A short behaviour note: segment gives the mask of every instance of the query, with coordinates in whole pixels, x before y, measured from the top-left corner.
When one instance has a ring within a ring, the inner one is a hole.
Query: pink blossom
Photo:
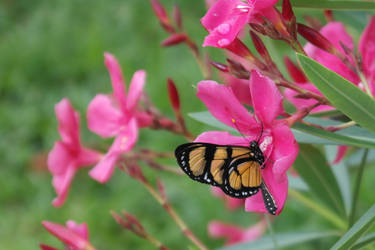
[[[78,169],[82,167],[92,165],[99,161],[101,154],[93,150],[82,147],[79,134],[79,115],[77,111],[76,113],[68,99],[64,99],[54,106],[58,122],[58,130],[61,137],[61,141],[56,141],[53,148],[48,155],[48,167],[53,176],[52,183],[58,196],[53,200],[52,204],[57,207],[61,206],[65,201],[68,194],[70,185],[73,178]]]
[[[241,103],[251,106],[251,97],[249,87],[248,80],[236,78],[236,77],[228,73],[223,73],[219,75],[221,76],[221,77],[226,83],[226,84],[230,86],[234,94]]]
[[[224,193],[220,188],[216,187],[212,187],[212,189],[211,190],[213,195],[219,197],[223,199],[228,209],[233,211],[234,210],[244,205],[245,201],[245,199],[240,199],[232,198]]]
[[[121,154],[127,152],[133,148],[138,138],[138,130],[140,123],[147,126],[147,122],[143,122],[148,119],[147,114],[139,114],[137,107],[140,96],[142,95],[145,82],[146,73],[142,70],[135,72],[133,76],[127,95],[125,91],[125,84],[120,66],[114,56],[105,52],[105,64],[108,69],[112,83],[113,93],[112,95],[99,94],[90,102],[87,113],[88,127],[91,131],[105,138],[112,137],[116,137],[108,152],[104,156],[101,160],[89,173],[91,177],[99,182],[104,183],[110,179],[113,173],[115,165]]]
[[[359,50],[362,56],[362,58],[364,73],[370,86],[373,96],[375,96],[375,16],[373,16],[369,23],[362,34],[360,39],[359,46]]]
[[[246,229],[244,229],[234,225],[224,223],[217,221],[213,221],[209,223],[208,227],[208,231],[211,236],[217,238],[226,238],[226,242],[225,245],[230,245],[247,242],[253,241],[261,237],[264,233],[266,229],[266,221],[263,219],[256,224]]]
[[[265,167],[262,171],[262,177],[264,182],[273,196],[278,208],[275,214],[279,214],[282,210],[287,196],[288,186],[288,181],[286,172],[294,161],[298,153],[298,146],[290,129],[284,120],[276,120],[277,116],[283,112],[282,103],[282,97],[274,82],[256,71],[252,71],[249,85],[255,116],[249,113],[247,109],[242,105],[228,86],[221,85],[213,81],[201,81],[198,85],[198,91],[197,96],[204,102],[208,109],[215,118],[229,126],[233,127],[243,134],[247,136],[247,140],[241,137],[233,136],[226,132],[210,131],[212,132],[205,132],[198,136],[195,141],[225,145],[238,145],[249,146],[249,141],[257,140],[263,130],[260,141],[260,148],[268,160]],[[245,210],[259,212],[267,212],[262,195],[259,191],[258,193],[246,199]]]
[[[219,0],[212,5],[212,6],[201,20],[202,25],[208,30],[209,34],[205,39],[203,46],[224,47],[228,46],[237,36],[240,31],[255,15],[272,6],[278,1],[276,0],[265,0],[261,1],[253,0],[244,1],[238,0]]]
[[[49,232],[69,247],[70,250],[92,250],[96,249],[90,244],[88,237],[88,229],[85,223],[80,224],[80,225],[73,221],[68,221],[65,227],[59,224],[53,223],[54,222],[43,221],[42,224],[48,232]],[[48,246],[41,244],[41,249],[55,249],[52,247]]]

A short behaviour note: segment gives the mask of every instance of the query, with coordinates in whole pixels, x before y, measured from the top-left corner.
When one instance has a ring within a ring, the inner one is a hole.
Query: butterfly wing
[[[252,157],[253,155],[249,147],[220,145],[205,143],[187,143],[179,146],[175,151],[176,158],[180,166],[187,175],[192,179],[197,181],[215,186],[219,186],[226,194],[236,198],[245,198],[257,193],[261,182],[260,165],[255,163]]]

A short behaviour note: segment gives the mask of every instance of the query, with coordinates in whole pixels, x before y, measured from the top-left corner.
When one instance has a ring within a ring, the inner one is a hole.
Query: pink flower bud
[[[160,21],[160,22],[165,23],[163,22],[168,22],[168,17],[166,12],[164,8],[161,3],[157,0],[150,0],[152,8],[155,14]]]
[[[288,23],[293,21],[294,19],[295,21],[295,16],[293,11],[292,8],[291,4],[289,0],[283,0],[282,5],[282,16],[284,20],[284,21]]]
[[[300,83],[307,83],[308,81],[308,80],[303,72],[299,69],[297,65],[296,65],[286,56],[285,55],[284,60],[285,64],[289,74],[294,81]]]
[[[180,112],[180,101],[178,91],[173,80],[170,78],[168,78],[167,81],[167,85],[169,97],[173,110],[178,113]]]
[[[212,61],[210,61],[210,64],[214,66],[216,68],[222,72],[229,72],[229,67],[226,65],[218,62]]]
[[[40,249],[43,250],[57,250],[59,249],[43,244],[39,244]]]
[[[298,33],[302,36],[308,41],[319,48],[330,53],[335,54],[337,53],[336,49],[330,41],[329,41],[322,35],[317,31],[305,25],[298,23],[297,27]]]
[[[250,35],[252,39],[254,45],[260,56],[265,59],[266,62],[272,62],[272,60],[264,44],[260,38],[252,31],[250,31]]]
[[[167,38],[160,44],[163,46],[171,46],[179,44],[185,41],[186,39],[186,34],[176,33],[171,35]]]
[[[232,43],[229,44],[226,48],[226,49],[235,54],[241,57],[246,58],[251,58],[255,57],[253,55],[245,44],[240,40],[236,38],[237,39],[234,39]]]
[[[176,3],[174,6],[173,13],[173,17],[175,21],[178,28],[181,29],[182,29],[182,17],[180,9],[178,5]]]

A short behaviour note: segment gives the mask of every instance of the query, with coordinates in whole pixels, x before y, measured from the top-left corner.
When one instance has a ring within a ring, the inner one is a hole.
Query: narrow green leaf
[[[204,112],[199,112],[189,113],[188,115],[192,118],[198,121],[213,127],[216,128],[222,129],[227,131],[236,132],[237,132],[236,130],[220,122],[215,118],[207,111],[202,111]]]
[[[324,111],[316,112],[312,114],[310,114],[310,116],[315,117],[325,117],[338,116],[343,114],[340,111],[336,110],[330,110],[328,111]]]
[[[361,147],[366,148],[375,148],[375,140],[370,137],[364,137],[356,136],[353,134],[347,133],[343,133],[343,131],[335,132],[331,132],[315,127],[299,123],[295,123],[293,128],[301,132],[325,139],[326,143],[319,143],[319,139],[315,144],[331,144],[349,145]],[[315,143],[311,141],[310,143]]]
[[[363,127],[375,133],[375,100],[366,94],[357,87],[336,73],[326,68],[310,58],[300,54],[296,54],[304,71],[310,80],[323,94],[336,108]]]
[[[347,164],[345,159],[344,159],[339,163],[334,165],[333,164],[331,168],[336,179],[342,195],[344,201],[346,214],[349,215],[350,211],[351,211],[352,199],[351,185],[350,181],[350,177]],[[329,162],[333,162],[337,154],[337,150],[338,148],[334,146],[324,146],[325,150],[328,161]]]
[[[373,205],[358,221],[354,224],[340,240],[336,242],[336,244],[330,249],[333,250],[350,249],[361,237],[362,235],[366,233],[369,228],[375,223],[375,205]]]
[[[344,0],[346,1],[332,0],[315,0],[311,1],[301,0],[291,0],[291,3],[294,8],[299,8],[320,9],[341,10],[368,10],[375,9],[375,4],[374,2],[366,1]],[[280,2],[279,5],[281,4]]]
[[[319,150],[309,145],[301,144],[299,154],[294,164],[293,165],[297,171],[307,184],[312,192],[326,204],[327,206],[343,216],[346,216],[345,207],[337,181],[334,175],[323,154]]]
[[[276,240],[279,248],[284,248],[292,246],[306,242],[323,238],[330,237],[338,235],[334,232],[327,231],[329,232],[302,232],[285,233],[273,234]],[[233,246],[221,248],[219,249],[223,250],[249,250],[253,249],[260,250],[275,249],[271,236],[268,235],[252,242],[239,244]]]
[[[375,243],[375,233],[370,233],[372,234],[369,234],[363,237],[359,240],[358,241],[351,249],[352,250],[361,249],[370,244],[371,244]]]

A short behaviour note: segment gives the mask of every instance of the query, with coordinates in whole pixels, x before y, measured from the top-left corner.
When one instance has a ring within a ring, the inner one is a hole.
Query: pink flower
[[[225,245],[230,245],[247,242],[253,241],[261,237],[264,233],[266,229],[266,221],[263,219],[256,224],[246,229],[241,228],[237,226],[215,221],[210,222],[208,226],[208,231],[211,236],[217,238],[226,238],[226,242]]]
[[[73,250],[92,250],[96,249],[90,244],[88,237],[88,230],[87,225],[83,222],[80,226],[73,221],[69,221],[66,223],[66,227],[62,226],[62,225],[46,221],[43,221],[42,224],[46,230],[57,238],[69,247],[68,249]],[[41,244],[41,249],[55,249],[51,247]]]
[[[68,99],[64,99],[54,106],[57,118],[59,124],[58,129],[61,137],[61,141],[56,141],[53,148],[48,155],[48,167],[53,176],[52,183],[58,196],[53,200],[52,204],[57,207],[61,206],[65,202],[71,182],[76,172],[81,167],[92,165],[99,161],[101,154],[93,150],[82,147],[79,134],[79,114],[75,112],[71,104]]]
[[[240,79],[228,73],[222,73],[221,75],[220,73],[221,78],[226,82],[226,84],[230,86],[234,94],[241,103],[251,106],[251,97],[249,87],[248,80],[242,79]]]
[[[268,78],[263,76],[256,71],[252,71],[249,85],[250,89],[255,116],[249,113],[248,111],[238,100],[231,89],[227,86],[219,84],[213,81],[201,81],[198,85],[198,91],[197,95],[205,104],[213,116],[220,121],[236,129],[241,133],[247,136],[247,140],[241,137],[233,136],[226,132],[210,131],[212,132],[205,132],[198,136],[195,141],[225,145],[238,145],[249,146],[249,141],[257,140],[261,133],[263,126],[263,131],[260,141],[260,148],[263,152],[267,160],[265,168],[262,171],[262,177],[264,182],[273,196],[278,208],[275,214],[279,214],[282,210],[287,196],[288,188],[288,181],[286,172],[294,161],[298,153],[298,146],[290,129],[284,120],[276,120],[277,116],[283,112],[282,103],[282,96],[274,83]],[[258,193],[246,199],[245,208],[246,211],[267,212],[261,192]]]
[[[202,25],[208,30],[209,34],[205,39],[203,46],[224,47],[228,46],[237,36],[240,31],[255,15],[272,6],[278,1],[276,0],[264,0],[260,1],[254,0],[248,0],[247,2],[239,0],[218,0],[208,11],[204,17],[201,20]]]
[[[91,177],[99,182],[104,183],[110,179],[113,173],[115,165],[120,155],[132,149],[137,141],[139,124],[144,121],[138,121],[136,117],[141,117],[136,109],[139,99],[142,94],[146,75],[145,71],[140,70],[135,73],[131,81],[128,92],[126,95],[124,81],[120,66],[114,56],[105,52],[105,63],[109,71],[112,83],[113,95],[109,95],[99,94],[93,99],[89,105],[87,114],[88,128],[93,132],[105,138],[112,137],[116,137],[109,150],[97,165],[89,173]]]
[[[359,50],[362,56],[362,60],[364,73],[370,86],[373,96],[375,96],[375,16],[373,16],[369,23],[362,34],[359,44]]]
[[[219,197],[223,199],[228,209],[233,211],[240,207],[244,205],[245,201],[245,199],[242,199],[232,198],[224,193],[220,188],[216,187],[212,187],[212,189],[211,190],[213,195]]]

